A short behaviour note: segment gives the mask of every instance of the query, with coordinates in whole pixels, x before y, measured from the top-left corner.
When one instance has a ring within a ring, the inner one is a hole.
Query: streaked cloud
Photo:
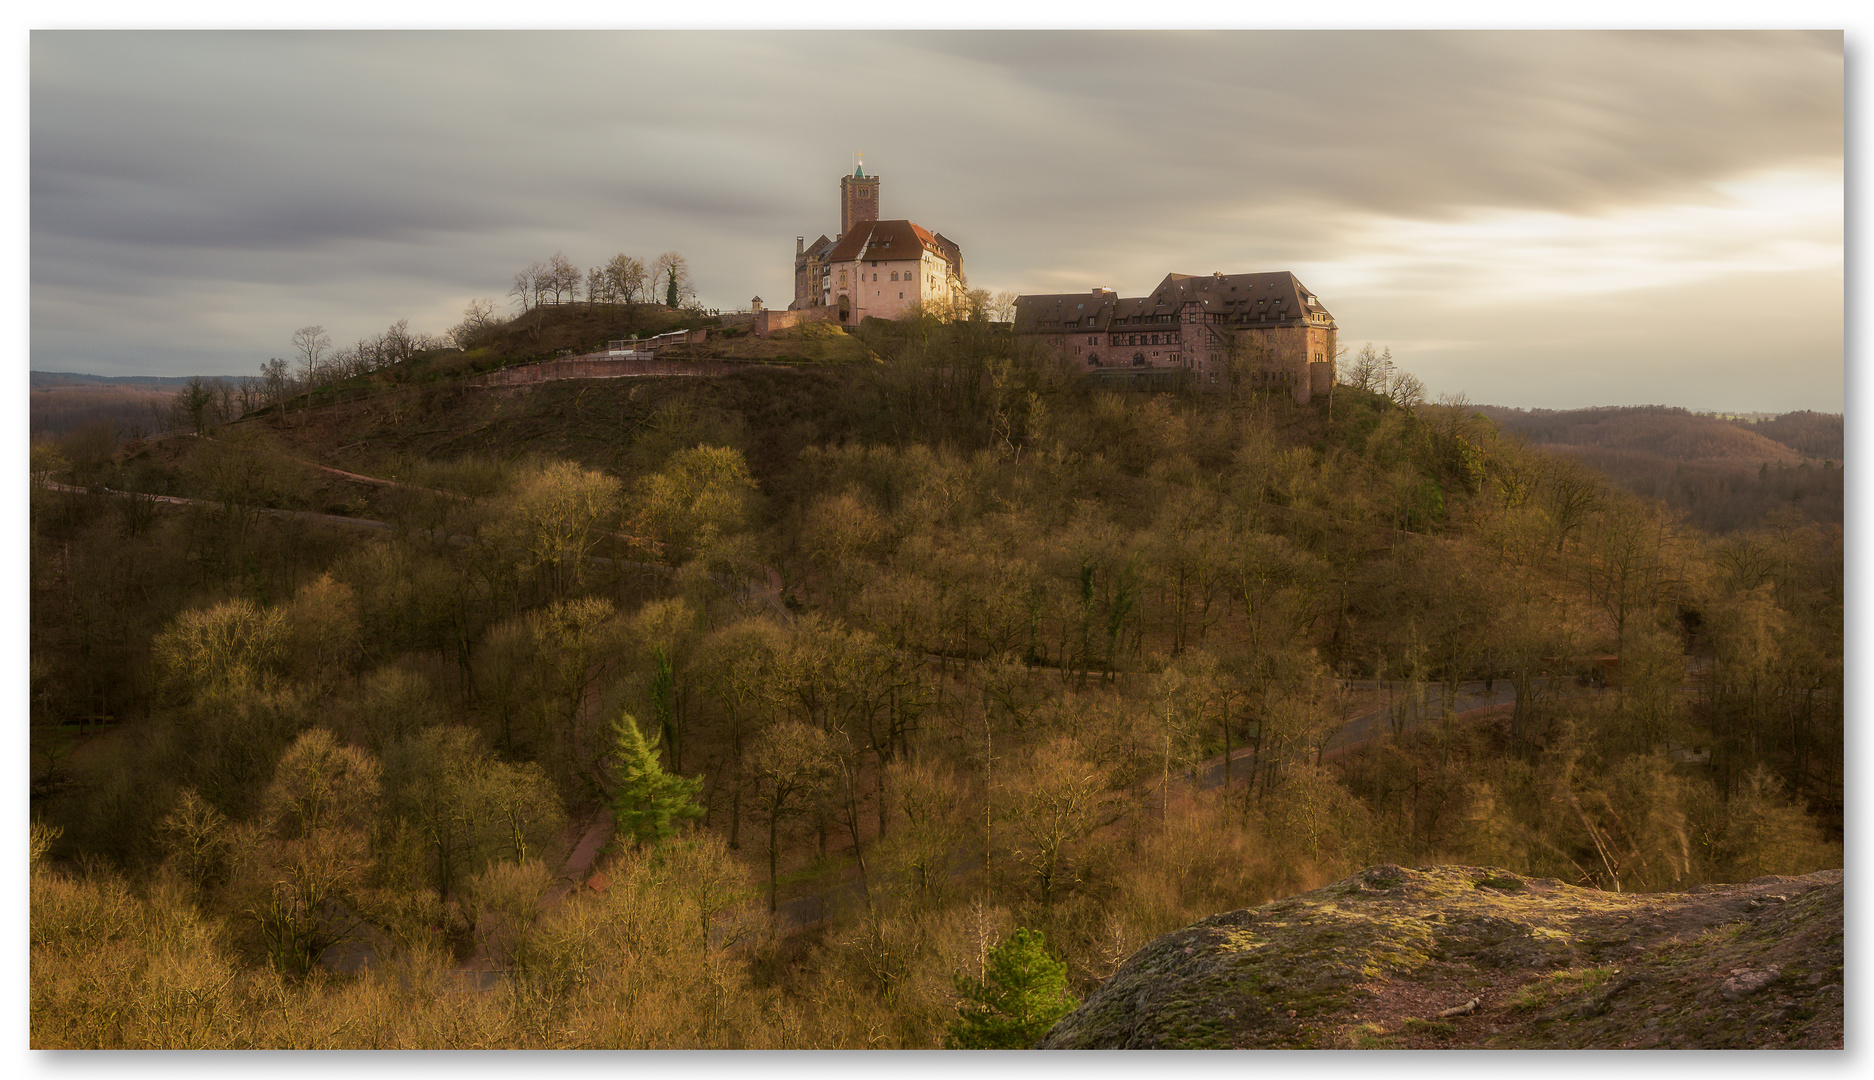
[[[1811,270],[1842,272],[1844,191],[1841,172],[1785,170],[1713,183],[1701,201],[1625,206],[1594,215],[1537,210],[1486,209],[1452,220],[1406,219],[1353,214],[1341,225],[1336,246],[1348,254],[1330,261],[1300,263],[1307,274],[1334,281],[1345,293],[1437,291],[1462,304],[1577,297]]]
[[[938,229],[962,245],[971,283],[994,290],[1145,289],[1167,271],[1293,269],[1330,303],[1349,342],[1388,342],[1438,390],[1478,390],[1501,372],[1460,358],[1513,353],[1535,333],[1593,338],[1584,304],[1638,304],[1648,327],[1618,369],[1671,366],[1672,340],[1699,341],[1713,312],[1700,298],[1786,279],[1816,301],[1814,340],[1773,378],[1741,365],[1720,391],[1731,408],[1840,407],[1844,52],[1840,33],[1534,32],[168,32],[35,32],[31,43],[33,367],[110,372],[250,371],[310,321],[349,341],[402,318],[441,331],[473,296],[502,296],[514,271],[557,250],[588,266],[619,252],[684,251],[706,303],[725,308],[790,295],[792,238],[836,229],[835,183],[858,149],[885,182],[884,211]],[[1606,383],[1606,402],[1632,400],[1632,379]]]

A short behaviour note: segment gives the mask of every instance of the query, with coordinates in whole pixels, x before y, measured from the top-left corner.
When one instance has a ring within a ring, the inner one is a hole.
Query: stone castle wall
[[[753,314],[752,323],[753,331],[757,337],[765,338],[778,331],[810,322],[839,322],[837,309],[831,305],[822,305],[800,309],[768,310]]]

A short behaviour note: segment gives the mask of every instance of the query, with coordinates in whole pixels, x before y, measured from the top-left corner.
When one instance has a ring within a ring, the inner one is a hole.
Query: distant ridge
[[[1650,453],[1679,461],[1797,462],[1807,457],[1840,461],[1843,455],[1841,415],[1804,412],[1753,415],[1764,417],[1755,422],[1692,412],[1682,408],[1656,405],[1600,407],[1569,410],[1523,409],[1494,406],[1475,406],[1499,426],[1526,436],[1534,443],[1558,447],[1595,447],[1607,450]]]
[[[1764,526],[1772,513],[1794,508],[1806,519],[1827,525],[1841,525],[1845,513],[1843,463],[1845,432],[1842,415],[1800,411],[1754,422],[1664,406],[1629,406],[1555,410],[1474,406],[1504,431],[1584,462],[1641,497],[1660,500],[1684,514],[1690,523],[1715,534]]]
[[[35,388],[65,386],[106,385],[142,388],[179,388],[187,385],[192,378],[210,379],[242,377],[231,375],[170,376],[103,376],[70,372],[48,372],[35,370],[30,372],[30,385]]]

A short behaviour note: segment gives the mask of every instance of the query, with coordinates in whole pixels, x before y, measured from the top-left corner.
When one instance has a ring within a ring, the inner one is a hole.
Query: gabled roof
[[[907,261],[919,259],[925,250],[954,263],[960,258],[960,252],[954,244],[905,219],[857,222],[852,231],[841,238],[826,257],[829,262],[844,262],[860,260],[881,260]]]
[[[1330,315],[1317,297],[1290,272],[1267,272],[1227,275],[1215,274],[1204,276],[1168,274],[1152,292],[1153,311],[1177,311],[1186,302],[1199,302],[1206,310],[1233,314],[1261,315],[1264,319],[1299,319],[1311,312]]]
[[[1136,316],[1142,325],[1157,317],[1175,318],[1187,304],[1196,304],[1204,311],[1225,316],[1229,322],[1268,323],[1303,319],[1309,312],[1329,314],[1317,298],[1289,272],[1199,276],[1170,273],[1147,296],[1122,298],[1104,289],[1086,293],[1031,295],[1017,298],[1015,326],[1016,332],[1067,332],[1067,321],[1077,322],[1075,329],[1101,329],[1130,322]],[[1102,294],[1110,299],[1093,304]]]

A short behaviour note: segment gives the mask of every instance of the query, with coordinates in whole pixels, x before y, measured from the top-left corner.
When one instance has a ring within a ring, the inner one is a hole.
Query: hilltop
[[[1250,383],[1156,394],[1097,385],[982,320],[857,327],[864,360],[500,384],[475,368],[519,359],[497,347],[349,352],[332,377],[224,414],[202,399],[178,429],[134,438],[103,425],[34,443],[31,519],[34,1045],[938,1047],[958,1010],[957,981],[1020,927],[1044,938],[1073,993],[1092,995],[1142,946],[1209,913],[1290,898],[1375,864],[1505,866],[1535,895],[1675,889],[1839,866],[1842,792],[1842,536],[1815,524],[1707,536],[1570,459],[1509,436],[1475,411],[1343,386],[1305,405]],[[1501,706],[1444,715],[1456,687],[1493,685]],[[567,854],[609,819],[617,841],[590,869]],[[337,971],[322,962],[353,937],[372,941],[370,967]],[[1358,748],[1329,745],[1354,716],[1369,721]],[[1563,970],[1608,963],[1585,946]]]
[[[1843,1044],[1843,873],[1839,870],[1702,887],[1687,893],[1607,893],[1490,868],[1381,865],[1312,891],[1250,909],[1215,915],[1151,942],[1045,1036],[1038,1048],[1478,1048],[1840,1048]]]

